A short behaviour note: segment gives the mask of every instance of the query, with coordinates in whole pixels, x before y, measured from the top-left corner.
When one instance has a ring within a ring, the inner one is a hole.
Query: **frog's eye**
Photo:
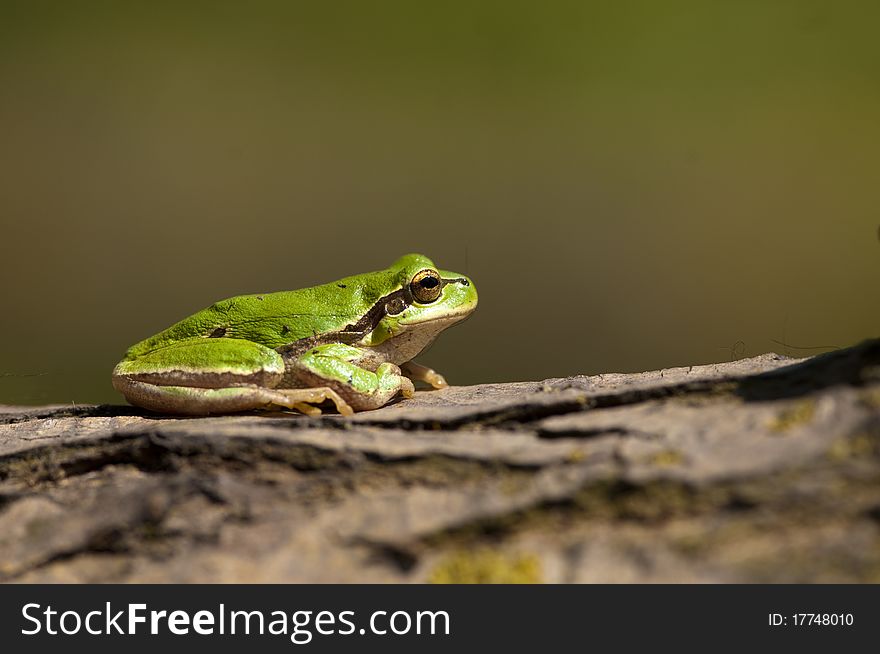
[[[413,278],[410,284],[410,290],[415,300],[421,303],[429,303],[433,302],[439,298],[442,287],[442,283],[441,278],[437,271],[430,269],[426,269],[417,273]]]

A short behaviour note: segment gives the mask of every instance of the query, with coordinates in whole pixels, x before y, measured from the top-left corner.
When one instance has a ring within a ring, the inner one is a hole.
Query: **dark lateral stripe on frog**
[[[337,343],[354,344],[373,331],[387,314],[387,307],[393,303],[400,302],[402,306],[395,313],[399,313],[407,309],[412,303],[412,295],[407,286],[379,299],[356,323],[348,325],[338,331],[305,338],[279,347],[275,350],[286,357],[297,356],[313,347],[329,343]],[[466,278],[454,278],[441,280],[444,286],[450,283],[470,284]]]
[[[400,313],[411,306],[413,299],[409,287],[405,287],[379,299],[359,321],[353,325],[349,325],[335,334],[340,335],[351,335],[355,338],[352,342],[359,340],[374,330],[387,314],[387,307],[399,301],[401,306],[394,314]],[[443,286],[450,283],[458,283],[469,285],[468,279],[463,278],[456,278],[452,279],[441,279]]]
[[[353,344],[360,340],[375,329],[386,314],[386,305],[392,302],[402,301],[402,311],[411,305],[411,295],[407,289],[401,289],[379,299],[356,323],[347,325],[340,330],[306,338],[278,347],[276,351],[286,357],[297,356],[310,348],[329,343],[338,343]]]
[[[471,282],[465,278],[459,277],[457,278],[448,279],[442,278],[441,280],[444,286],[450,283],[459,283],[465,286],[469,286]]]

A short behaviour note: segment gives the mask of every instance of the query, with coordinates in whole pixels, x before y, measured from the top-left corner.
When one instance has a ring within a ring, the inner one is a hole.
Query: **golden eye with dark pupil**
[[[440,275],[435,271],[428,268],[417,273],[413,278],[410,284],[410,290],[415,300],[421,303],[430,303],[438,299],[441,293],[442,287]]]

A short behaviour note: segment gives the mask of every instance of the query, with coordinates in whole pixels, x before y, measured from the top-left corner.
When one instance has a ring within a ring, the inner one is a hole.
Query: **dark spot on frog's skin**
[[[262,301],[264,300],[264,297],[260,295],[256,296],[256,298],[257,300]]]
[[[312,354],[316,354],[315,355],[319,354],[319,350],[316,349],[312,351]]]
[[[396,315],[400,313],[406,309],[406,305],[403,299],[399,297],[395,297],[387,302],[385,305],[385,310],[386,314],[391,315]]]
[[[340,288],[347,288],[347,285],[345,284],[340,283],[336,285]]]
[[[281,330],[281,334],[284,335],[288,334],[291,331],[288,325],[283,325]]]
[[[217,327],[209,334],[209,338],[223,338],[226,334],[226,327]]]

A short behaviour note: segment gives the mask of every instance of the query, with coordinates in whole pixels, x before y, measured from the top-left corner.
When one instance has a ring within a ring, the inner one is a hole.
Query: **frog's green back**
[[[223,300],[184,319],[165,330],[132,346],[125,355],[130,359],[176,342],[191,338],[237,338],[249,340],[273,348],[311,336],[337,330],[347,325],[356,323],[380,298],[400,288],[416,270],[434,266],[430,259],[421,255],[406,255],[385,270],[346,277],[332,283],[291,291],[239,296]]]

